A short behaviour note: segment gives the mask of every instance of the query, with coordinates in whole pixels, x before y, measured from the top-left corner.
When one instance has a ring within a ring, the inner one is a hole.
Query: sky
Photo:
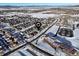
[[[0,0],[0,3],[79,3],[79,0]]]
[[[11,5],[20,6],[31,5],[46,5],[44,4],[53,5],[79,5],[79,0],[0,0],[0,6],[7,5]],[[14,3],[15,3],[15,4],[14,5]],[[19,3],[21,4],[18,4]],[[23,5],[23,3],[24,3],[24,4]],[[27,4],[26,5],[26,3],[27,3]],[[34,3],[35,4],[33,4],[33,3]]]

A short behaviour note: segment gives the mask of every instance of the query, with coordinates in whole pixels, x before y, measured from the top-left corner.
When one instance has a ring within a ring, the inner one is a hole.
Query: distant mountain
[[[17,6],[13,5],[15,6],[11,5],[0,5],[0,8],[14,8],[27,7],[79,7],[79,5],[55,5],[57,6],[53,5],[27,5],[23,6],[25,5],[21,6],[15,5]]]
[[[19,8],[21,6],[14,6],[7,5],[3,6],[0,6],[0,8]]]
[[[32,7],[43,6],[56,6],[54,5],[41,5],[37,4],[39,5],[21,5],[23,6],[15,5],[0,5],[2,7]]]
[[[76,6],[72,6],[75,7],[79,7],[79,5],[74,5]]]

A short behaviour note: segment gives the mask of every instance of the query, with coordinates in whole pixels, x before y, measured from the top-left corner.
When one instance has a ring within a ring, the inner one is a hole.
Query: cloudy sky
[[[9,5],[16,6],[20,6],[33,5],[48,5],[59,6],[63,5],[61,6],[74,5],[79,5],[79,0],[0,0],[0,6]]]
[[[22,3],[79,3],[79,0],[0,0],[0,3],[19,3],[17,2]]]

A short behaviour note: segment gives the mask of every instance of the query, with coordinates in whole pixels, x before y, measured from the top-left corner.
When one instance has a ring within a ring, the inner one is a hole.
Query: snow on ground
[[[50,11],[46,10],[48,11],[37,12],[39,13],[43,13],[52,12]]]
[[[74,14],[76,15],[71,15],[69,16],[75,17],[79,17],[79,14]]]
[[[79,40],[75,37],[71,38],[66,38],[67,40],[71,42],[73,46],[79,49]]]
[[[76,29],[73,31],[74,37],[66,37],[67,40],[71,42],[73,46],[78,48],[79,50],[79,29]]]
[[[56,49],[56,50],[53,48],[48,44],[43,41],[44,38],[40,37],[37,42],[37,46],[38,46],[42,49],[43,49],[48,52],[54,55],[61,56],[61,55],[64,56],[66,55],[64,52],[63,53],[61,49]],[[51,32],[55,34],[57,31],[59,27],[60,26],[53,25],[55,26],[53,26],[45,33]],[[33,42],[34,43],[37,41]],[[51,40],[51,39],[50,38],[50,40]]]
[[[10,56],[21,56],[18,52],[17,50],[16,52],[9,55]]]
[[[78,37],[79,39],[79,29],[76,29],[72,32],[74,32],[74,37]]]
[[[54,17],[60,16],[56,14],[48,14],[36,13],[30,13],[32,14],[28,14],[32,16],[32,17],[43,18]]]
[[[46,18],[53,17],[57,17],[61,15],[53,14],[48,14],[36,13],[23,13],[19,12],[21,13],[15,12],[9,12],[11,13],[7,13],[4,15],[0,15],[1,16],[10,16],[17,15],[24,16],[31,15],[32,17],[41,18]]]
[[[10,54],[9,56],[31,56],[33,55],[29,53],[26,49],[25,47],[25,49],[21,49],[17,51]]]
[[[50,45],[43,41],[44,38],[42,37],[40,38],[39,38],[37,42],[37,46],[45,51],[49,52],[50,53],[53,55],[61,56],[65,56],[66,54],[63,52],[62,51],[60,48],[57,48],[56,50],[50,46]],[[35,41],[32,43],[36,43],[36,41]],[[52,41],[52,39],[51,40],[50,38],[48,39]]]
[[[46,34],[50,32],[54,33],[55,35],[58,29],[60,27],[55,25],[51,27],[46,33]]]
[[[79,29],[76,29],[73,31],[74,37],[65,37],[67,40],[71,42],[73,46],[79,48]],[[60,27],[55,25],[51,27],[46,33],[51,32],[55,34],[56,34],[56,33],[58,29]],[[61,37],[62,37],[62,36],[61,35]]]

